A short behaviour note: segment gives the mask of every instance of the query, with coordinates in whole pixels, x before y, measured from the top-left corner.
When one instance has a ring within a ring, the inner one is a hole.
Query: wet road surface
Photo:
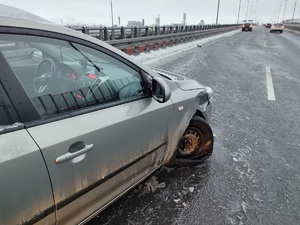
[[[180,53],[151,64],[151,66],[169,70],[177,73],[187,75],[212,88],[214,92],[212,119],[211,125],[215,136],[214,153],[208,160],[198,166],[190,167],[177,166],[170,170],[164,169],[154,176],[160,184],[165,184],[151,193],[144,193],[143,185],[135,189],[120,199],[89,222],[88,225],[97,224],[198,224],[299,224],[300,218],[300,118],[299,114],[300,108],[300,38],[285,31],[283,34],[269,33],[269,29],[262,27],[255,27],[252,32],[240,32],[233,36]],[[272,80],[275,100],[269,100],[267,77],[268,67]]]

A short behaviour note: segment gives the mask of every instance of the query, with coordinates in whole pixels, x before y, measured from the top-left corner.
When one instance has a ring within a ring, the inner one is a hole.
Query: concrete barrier
[[[138,52],[141,53],[145,51],[146,47],[146,45],[140,45],[138,48]]]
[[[127,53],[129,55],[133,55],[135,52],[135,47],[128,47],[125,49],[125,53]]]

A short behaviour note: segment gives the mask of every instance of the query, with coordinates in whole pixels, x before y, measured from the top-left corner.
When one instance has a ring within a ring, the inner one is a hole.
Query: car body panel
[[[179,75],[172,72],[163,70],[158,68],[154,68],[155,71],[160,75],[169,80],[175,81],[175,82],[179,88],[185,91],[199,89],[205,90],[205,87],[197,82],[198,81],[193,80],[182,75]]]
[[[78,222],[83,219],[82,215],[90,214],[103,206],[109,202],[108,200],[116,197],[119,193],[124,191],[154,169],[161,165],[164,157],[168,140],[169,126],[172,122],[173,114],[173,105],[171,101],[161,104],[155,101],[151,97],[122,105],[97,111],[79,116],[29,128],[28,131],[42,150],[51,177],[54,193],[55,203],[58,207],[57,216],[61,224]],[[84,145],[95,145],[92,150],[73,159],[58,163],[54,161],[58,157],[68,152],[75,152],[71,145],[80,142]],[[96,197],[99,201],[94,207],[91,203]],[[111,188],[112,182],[117,188]],[[92,188],[94,184],[99,184],[94,188]],[[111,178],[107,182],[107,177]],[[73,202],[69,198],[74,198]],[[134,161],[141,158],[138,162]],[[159,117],[159,123],[156,122]],[[82,194],[79,192],[87,192]]]
[[[165,78],[169,86],[174,88],[171,89],[173,90],[171,98],[176,105],[177,101],[179,103],[178,107],[175,105],[175,113],[177,112],[177,108],[182,108],[183,107],[179,106],[181,104],[180,100],[182,99],[182,92],[178,92],[178,96],[175,94],[177,94],[176,87],[173,87],[173,85],[176,84],[181,90],[186,91],[185,94],[187,95],[191,94],[191,98],[195,99],[187,105],[189,106],[183,109],[189,108],[191,105],[195,105],[199,104],[197,108],[198,109],[194,109],[196,113],[197,110],[201,112],[201,116],[208,122],[210,122],[211,116],[211,99],[209,99],[213,92],[211,88],[200,84],[194,80],[190,79],[185,76],[176,74],[169,71],[166,71],[158,68],[154,68],[154,69],[157,73]],[[191,99],[187,96],[187,99]]]
[[[21,224],[27,221],[31,225],[34,221],[37,224],[55,224],[56,220],[55,215],[55,210],[50,180],[48,174],[48,172],[39,148],[25,129],[21,129],[13,132],[5,133],[0,135],[0,177],[1,181],[0,190],[1,193],[0,198],[0,224]],[[39,220],[41,216],[43,219]],[[5,129],[9,129],[7,126]]]

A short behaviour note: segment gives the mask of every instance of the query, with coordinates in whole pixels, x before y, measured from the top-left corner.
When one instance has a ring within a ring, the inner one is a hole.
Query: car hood
[[[207,88],[196,81],[185,76],[176,74],[172,72],[156,68],[151,68],[154,70],[160,75],[166,79],[170,80],[175,81],[178,87],[183,90],[191,90],[200,89],[204,89]]]

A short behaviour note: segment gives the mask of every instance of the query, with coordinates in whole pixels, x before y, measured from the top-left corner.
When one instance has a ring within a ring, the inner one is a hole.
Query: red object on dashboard
[[[88,77],[95,80],[97,77],[96,75],[92,74],[88,74]]]

